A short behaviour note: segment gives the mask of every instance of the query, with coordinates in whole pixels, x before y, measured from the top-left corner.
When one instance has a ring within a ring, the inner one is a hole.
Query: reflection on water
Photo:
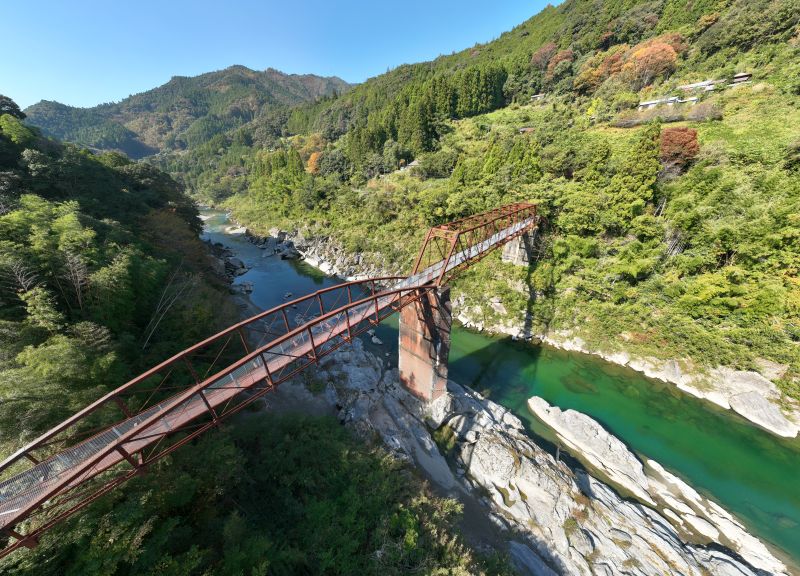
[[[486,393],[521,417],[532,432],[552,441],[551,435],[527,410],[527,399],[534,394],[563,409],[574,409],[594,417],[639,454],[652,458],[737,515],[756,535],[780,547],[800,565],[800,441],[782,439],[755,428],[730,413],[681,393],[675,386],[646,378],[640,374],[586,355],[533,346],[488,337],[456,328],[453,332],[450,359],[450,378]],[[229,223],[223,214],[205,211],[207,229],[204,237],[227,244],[251,269],[235,282],[253,282],[252,301],[263,310],[282,303],[287,290],[297,297],[338,283],[303,262],[283,261],[250,244],[242,235],[226,235],[223,228]],[[377,335],[385,344],[376,347],[367,340],[367,345],[390,365],[396,365],[397,319],[393,316],[377,328]]]

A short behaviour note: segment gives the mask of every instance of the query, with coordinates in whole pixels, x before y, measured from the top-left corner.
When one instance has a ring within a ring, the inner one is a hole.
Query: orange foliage
[[[691,128],[678,127],[674,128],[666,128],[662,130],[660,145],[660,157],[665,166],[670,167],[676,167],[682,169],[688,166],[696,157],[699,151],[699,145],[697,137],[697,131]]]
[[[674,70],[678,55],[688,49],[683,36],[678,33],[667,33],[631,47],[624,43],[605,52],[600,52],[585,62],[575,80],[575,87],[582,92],[592,92],[606,79],[624,72],[623,77],[630,82],[634,90],[638,90],[648,85],[659,76],[670,73]]]
[[[564,61],[570,62],[574,61],[574,52],[570,49],[566,49],[557,52],[550,60],[547,67],[546,77],[552,77],[554,72],[557,65]]]
[[[321,153],[316,151],[311,153],[308,159],[306,169],[308,173],[315,174],[319,171],[319,161]]]
[[[688,48],[684,38],[680,33],[673,32],[669,32],[641,43],[636,46],[636,48],[641,48],[648,47],[655,44],[667,44],[678,54],[685,52]]]
[[[313,152],[324,150],[325,142],[320,133],[313,133],[306,137],[298,149],[298,151],[303,159],[308,159]]]
[[[648,85],[658,77],[673,71],[677,60],[677,53],[671,45],[660,42],[653,42],[646,46],[639,47],[632,51],[622,69],[627,78],[631,83],[634,90],[639,90]]]
[[[597,54],[588,60],[582,67],[574,82],[575,88],[580,91],[586,92],[590,92],[596,89],[605,80],[611,76],[618,74],[622,69],[624,62],[625,55],[629,49],[628,45],[623,44],[611,50]]]

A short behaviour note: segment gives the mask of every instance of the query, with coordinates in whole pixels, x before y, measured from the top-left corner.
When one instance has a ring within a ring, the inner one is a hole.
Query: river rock
[[[509,411],[468,388],[449,382],[446,394],[431,404],[422,403],[400,385],[397,369],[383,372],[380,360],[365,350],[363,342],[356,338],[352,345],[321,359],[316,376],[327,383],[325,394],[317,397],[335,402],[344,423],[372,438],[377,434],[392,453],[425,469],[432,482],[453,495],[466,490],[486,494],[487,521],[495,521],[509,533],[508,554],[520,573],[577,575],[608,574],[656,574],[761,576],[786,573],[764,547],[760,561],[757,554],[734,554],[721,547],[709,548],[686,539],[672,526],[675,521],[649,507],[622,498],[612,488],[578,469],[574,470],[541,449],[526,432],[521,421]],[[679,488],[668,485],[672,477],[655,463],[653,469],[648,462],[644,470],[661,470],[665,476],[654,475],[648,482],[684,505],[677,517],[694,516],[690,520],[711,535],[711,525],[723,538],[727,530],[752,538],[755,551],[760,543],[740,528],[722,509],[708,503],[688,486]],[[453,449],[454,469],[445,460],[432,438],[430,429],[448,425],[457,435]],[[732,523],[727,529],[722,523],[728,517]],[[762,563],[758,569],[750,560]]]
[[[767,573],[785,575],[785,569],[760,542],[742,530],[746,537],[763,547],[764,557],[729,552],[725,545],[709,547],[686,539],[673,524],[690,523],[682,518],[689,514],[714,526],[726,540],[724,524],[731,517],[715,504],[696,505],[678,489],[664,488],[650,477],[646,479],[653,492],[664,492],[681,514],[658,498],[658,508],[671,511],[664,514],[640,503],[624,499],[611,487],[545,452],[526,432],[518,417],[472,390],[449,381],[447,398],[429,419],[424,406],[401,386],[396,369],[383,373],[379,360],[364,350],[362,341],[356,339],[351,347],[344,348],[321,360],[318,374],[326,383],[326,394],[319,397],[332,400],[353,429],[373,435],[377,433],[391,452],[424,468],[435,483],[452,493],[474,489],[487,495],[487,517],[512,530],[516,544],[509,543],[509,553],[517,566],[534,566],[533,573],[578,574],[654,574],[763,576]],[[383,275],[387,273],[356,262],[342,250],[331,247],[332,242],[307,238],[302,248],[303,256],[329,268],[335,274]],[[437,425],[457,428],[456,443],[451,452],[458,475],[453,472],[431,437],[429,426]],[[567,347],[586,352],[586,342],[573,337]],[[731,519],[730,531],[735,534],[741,527]],[[632,476],[641,481],[637,468]]]
[[[276,227],[272,227],[274,228],[270,228],[268,232],[270,237],[274,238],[279,243],[283,242],[286,238],[286,232]]]
[[[225,270],[232,276],[238,276],[246,273],[248,269],[245,265],[239,258],[231,256],[225,259]]]
[[[502,302],[501,298],[497,297],[494,297],[489,300],[489,306],[497,313],[505,317],[508,313],[505,307]]]
[[[787,419],[776,405],[770,402],[757,392],[753,391],[731,396],[729,400],[731,408],[740,415],[766,429],[780,436],[794,438],[798,432],[798,426],[792,423]]]
[[[277,246],[281,259],[288,260],[292,260],[301,258],[301,254],[292,242],[288,241]]]
[[[649,459],[643,464],[619,441],[588,416],[572,410],[562,411],[538,397],[529,399],[529,407],[534,414],[555,431],[575,457],[600,470],[615,484],[650,506],[658,507],[675,530],[701,543],[719,543],[734,550],[755,567],[773,573],[779,573],[786,568],[773,556],[762,542],[750,535],[734,517],[714,502],[704,497],[681,479],[667,471],[658,463]],[[614,536],[617,540],[626,538],[615,532]]]
[[[558,436],[574,456],[601,472],[613,482],[645,502],[655,505],[648,491],[648,481],[641,462],[623,443],[604,429],[598,422],[587,416],[573,410],[563,411],[557,407],[551,406],[542,398],[532,397],[527,401],[530,411],[556,432]]]
[[[557,574],[543,561],[541,557],[537,554],[528,546],[520,542],[514,541],[509,543],[509,554],[514,567],[522,574],[533,576],[557,576]]]

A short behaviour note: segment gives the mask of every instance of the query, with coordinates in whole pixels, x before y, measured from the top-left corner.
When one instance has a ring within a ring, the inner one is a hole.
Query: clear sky
[[[350,82],[359,82],[400,64],[423,61],[493,39],[543,9],[547,0],[407,0],[403,2],[353,0],[0,0],[3,24],[0,40],[0,93],[11,97],[23,108],[45,98],[77,106],[89,106],[121,99],[167,82],[173,75],[195,75],[237,64],[260,70],[271,67],[290,73],[334,74]]]

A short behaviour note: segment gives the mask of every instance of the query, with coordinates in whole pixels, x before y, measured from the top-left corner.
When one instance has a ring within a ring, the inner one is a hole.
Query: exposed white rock
[[[668,504],[672,509],[675,515],[680,514],[682,519],[678,520],[677,528],[689,516],[703,520],[717,532],[718,536],[706,536],[709,538],[733,549],[754,566],[772,572],[779,572],[785,569],[782,563],[778,561],[762,542],[747,532],[743,525],[719,505],[703,496],[681,479],[667,471],[655,461],[647,459],[645,469],[650,481],[651,493],[654,498]],[[697,531],[702,532],[707,529],[705,524],[690,521],[686,522]],[[670,519],[674,519],[672,514],[666,514]]]
[[[651,493],[664,513],[623,499],[611,488],[581,471],[573,471],[544,451],[525,433],[521,422],[508,411],[468,389],[449,382],[449,397],[433,415],[399,386],[396,371],[379,376],[381,370],[357,341],[349,358],[347,349],[335,353],[335,360],[323,369],[334,389],[323,396],[341,406],[340,417],[358,429],[377,431],[392,452],[425,468],[437,484],[455,491],[477,487],[491,495],[491,518],[504,527],[514,526],[518,535],[525,535],[525,546],[556,574],[663,574],[739,576],[785,575],[785,569],[766,547],[716,504],[700,498],[701,505],[692,502],[692,488],[666,488],[652,476],[650,462],[646,468]],[[624,352],[603,354],[608,361],[635,365],[653,377],[672,382],[698,396],[728,407],[729,390],[719,386],[720,373],[703,380],[680,362],[668,364],[652,358],[641,364]],[[330,274],[350,279],[390,275],[389,271],[365,266],[363,258],[348,255],[328,239],[301,239],[294,235],[293,241],[308,263]],[[499,326],[484,326],[481,306],[469,307],[455,300],[454,313],[463,324],[478,330],[488,329],[526,339],[534,336],[524,330],[525,317],[509,318]],[[744,560],[723,550],[711,549],[687,541],[683,536],[688,523],[681,518],[689,514],[708,523],[720,532],[722,544],[736,549]],[[457,475],[452,472],[425,428],[425,423],[444,422],[458,433],[455,455]],[[583,340],[564,333],[542,336],[543,341],[561,348],[597,355]],[[529,556],[520,547],[508,545],[515,561]],[[737,375],[734,386],[749,382]],[[342,370],[337,366],[350,363],[357,366]],[[736,387],[736,393],[749,392]]]
[[[471,390],[450,382],[447,394],[428,406],[400,387],[396,369],[382,374],[381,361],[364,350],[363,342],[356,340],[353,346],[341,350],[322,360],[317,376],[330,384],[323,395],[315,397],[337,403],[341,420],[370,434],[377,432],[391,451],[425,469],[435,483],[454,494],[476,488],[489,496],[487,518],[514,535],[507,547],[512,560],[522,574],[657,574],[762,576],[767,573],[784,574],[782,566],[759,541],[746,533],[734,519],[657,465],[647,460],[644,469],[659,509],[670,510],[662,515],[649,507],[621,498],[613,489],[579,470],[575,471],[543,450],[525,432],[520,420],[507,410]],[[737,546],[727,531],[746,539],[751,552],[738,551],[743,559],[722,549],[708,549],[683,538],[679,520],[689,514],[697,526],[694,531],[704,530],[711,535],[710,525],[719,531],[724,546]],[[449,426],[456,434],[454,473],[431,438],[430,427]],[[661,492],[684,506],[679,514],[660,497]],[[762,546],[763,557],[757,558],[758,545]]]
[[[494,297],[489,300],[489,305],[494,311],[502,316],[506,316],[508,313],[500,298],[498,297]]]
[[[533,414],[555,431],[557,435],[574,456],[582,460],[591,467],[598,470],[611,481],[651,505],[655,505],[648,491],[648,480],[644,472],[642,464],[634,454],[618,439],[603,428],[598,422],[583,414],[573,410],[563,411],[557,407],[551,406],[543,399],[535,396],[528,400],[528,406]]]
[[[701,542],[716,542],[733,549],[755,567],[772,572],[780,572],[786,569],[783,564],[772,555],[763,543],[748,533],[741,524],[717,504],[704,497],[678,477],[667,471],[655,461],[648,459],[643,466],[636,456],[621,442],[590,417],[572,410],[563,411],[550,405],[542,398],[532,397],[528,402],[529,409],[556,433],[572,455],[598,470],[613,484],[631,494],[644,503],[655,506],[665,511],[665,517],[677,532],[686,534]]]
[[[520,573],[532,576],[557,576],[557,574],[543,561],[541,557],[525,544],[512,540],[509,544],[509,553],[511,560],[515,567]]]
[[[719,537],[719,532],[711,523],[704,519],[690,514],[686,514],[681,518],[684,520],[693,528],[706,537],[712,540],[717,540]]]
[[[755,391],[750,391],[731,396],[729,400],[731,408],[740,415],[766,429],[780,436],[794,438],[798,432],[798,426],[790,422],[776,405],[767,400],[763,395]]]
[[[629,367],[644,374],[648,377],[674,384],[681,390],[698,398],[709,401],[725,409],[731,409],[731,398],[742,393],[754,392],[762,396],[765,401],[775,406],[776,410],[765,411],[764,402],[752,396],[747,402],[752,408],[744,407],[740,413],[744,418],[774,434],[787,437],[796,437],[800,432],[800,404],[796,403],[790,408],[779,406],[782,398],[779,388],[768,378],[779,378],[785,374],[787,366],[761,359],[756,362],[761,372],[736,370],[726,367],[718,367],[705,373],[700,372],[689,359],[671,359],[663,360],[652,357],[632,357],[625,351],[609,352],[592,348],[582,339],[569,331],[556,331],[538,335],[525,332],[526,318],[504,314],[503,321],[487,325],[480,305],[470,305],[462,294],[454,299],[454,314],[460,323],[471,329],[509,335],[514,339],[528,339],[535,338],[546,344],[568,351],[574,351],[599,356],[610,362]],[[490,298],[489,305],[495,307]]]

